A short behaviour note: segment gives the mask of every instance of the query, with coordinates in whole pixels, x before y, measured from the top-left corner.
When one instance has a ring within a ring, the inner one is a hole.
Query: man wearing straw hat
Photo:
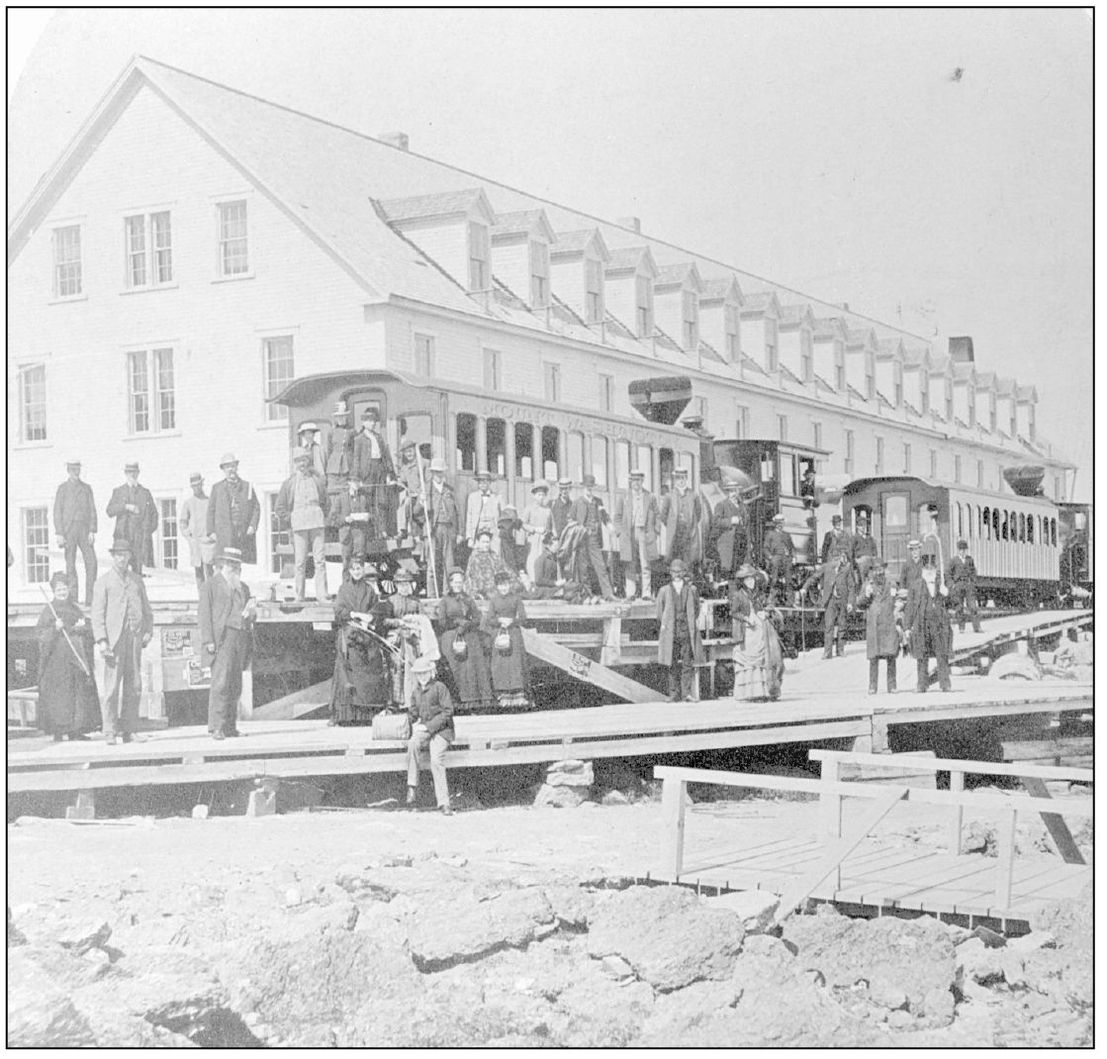
[[[216,573],[201,586],[198,612],[200,635],[205,661],[211,665],[211,685],[209,697],[208,731],[216,741],[240,735],[237,726],[237,710],[242,691],[242,673],[250,659],[253,626],[256,616],[256,605],[247,586],[241,580],[242,553],[238,548],[226,547],[216,558]]]
[[[85,570],[85,605],[90,605],[97,574],[97,564],[94,547],[97,520],[92,488],[80,478],[81,464],[80,459],[74,458],[66,463],[67,479],[59,485],[56,493],[53,512],[54,524],[59,546],[63,547],[69,591],[75,603],[78,595],[78,583],[76,565],[76,553],[80,550]]]
[[[239,462],[233,453],[227,451],[220,460],[220,468],[225,474],[225,479],[214,484],[207,513],[207,534],[220,553],[230,546],[241,551],[243,563],[253,564],[257,563],[256,534],[260,518],[260,505],[253,487],[238,475]]]
[[[299,426],[298,433],[298,442],[297,447],[307,452],[312,471],[325,481],[326,477],[325,458],[322,447],[316,439],[318,427],[314,421],[306,421]]]
[[[408,710],[412,723],[412,733],[408,743],[407,762],[407,786],[406,805],[413,805],[417,798],[421,755],[428,753],[438,809],[445,815],[451,815],[445,760],[445,754],[454,738],[453,701],[447,687],[435,678],[437,663],[426,656],[415,661],[412,667],[416,682]]]
[[[459,531],[459,512],[456,496],[452,488],[446,481],[446,463],[441,457],[433,457],[429,464],[430,481],[426,488],[426,523],[432,546],[428,559],[433,566],[434,578],[439,594],[444,594],[449,570],[455,566],[454,549],[464,539]]]
[[[477,533],[487,529],[491,534],[492,550],[498,554],[500,550],[500,540],[498,530],[498,524],[502,511],[501,497],[491,491],[491,474],[483,470],[476,473],[477,490],[469,494],[467,501],[465,535],[470,548],[475,548]]]
[[[281,485],[274,511],[281,523],[290,525],[293,541],[295,568],[295,591],[297,600],[305,600],[306,567],[309,549],[313,560],[316,601],[323,602],[327,597],[325,558],[325,525],[329,502],[324,479],[312,469],[310,452],[302,447],[293,450],[292,457],[295,468],[294,473]]]
[[[118,538],[111,547],[112,567],[95,582],[91,614],[94,640],[104,662],[101,702],[102,725],[106,743],[113,746],[121,735],[124,743],[131,741],[138,722],[138,708],[141,691],[141,652],[153,636],[153,615],[141,576],[130,569],[132,546],[128,540]]]

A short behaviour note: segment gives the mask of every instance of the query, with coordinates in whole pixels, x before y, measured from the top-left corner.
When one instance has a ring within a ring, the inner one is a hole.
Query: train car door
[[[907,543],[910,538],[910,497],[909,493],[888,492],[880,494],[880,531],[881,553],[888,564],[888,580],[897,581],[907,556]]]

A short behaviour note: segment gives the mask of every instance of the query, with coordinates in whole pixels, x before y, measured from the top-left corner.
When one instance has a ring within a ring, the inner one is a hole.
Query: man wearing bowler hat
[[[491,475],[486,471],[479,471],[475,476],[478,488],[467,497],[465,535],[470,548],[475,548],[476,536],[479,530],[486,529],[492,534],[492,550],[499,555],[500,549],[498,525],[502,510],[501,498],[491,491]]]
[[[609,521],[609,516],[600,498],[593,495],[596,482],[594,475],[587,474],[582,477],[583,495],[577,498],[572,507],[571,518],[584,528],[585,532],[577,551],[575,579],[587,588],[590,588],[589,568],[595,577],[600,594],[605,601],[612,601],[614,597],[602,550],[602,539],[603,525]]]
[[[256,605],[247,586],[241,580],[242,552],[228,545],[216,558],[216,572],[201,586],[198,612],[200,635],[205,661],[211,665],[211,685],[209,696],[208,732],[217,740],[240,735],[237,726],[238,706],[242,691],[242,675],[251,655],[253,625],[256,618]]]
[[[81,464],[80,459],[72,458],[66,465],[67,478],[58,487],[55,497],[53,516],[58,543],[64,550],[66,573],[71,599],[78,600],[78,585],[75,554],[80,550],[85,570],[85,606],[90,605],[97,574],[97,564],[94,547],[97,519],[91,487],[80,478]]]
[[[157,509],[151,492],[138,483],[139,467],[138,462],[130,461],[124,467],[125,483],[114,489],[107,508],[107,515],[116,519],[114,534],[115,540],[126,540],[131,546],[130,562],[133,570],[141,576],[143,564],[153,565],[153,553],[152,536],[156,529],[158,520]]]
[[[843,520],[841,515],[835,514],[832,518],[832,528],[824,535],[820,555],[820,563],[825,564],[829,561],[833,561],[836,554],[843,553],[852,560],[852,537],[843,527]]]
[[[306,568],[309,551],[313,560],[316,601],[323,602],[327,597],[324,535],[329,502],[324,478],[313,470],[310,451],[297,447],[292,454],[295,472],[281,485],[274,510],[281,525],[290,525],[294,551],[296,600],[305,600]]]
[[[332,426],[325,443],[325,470],[328,492],[333,495],[345,493],[350,473],[352,458],[353,432],[349,427],[350,417],[346,401],[338,400],[332,413]]]
[[[791,597],[794,553],[794,547],[791,537],[784,529],[784,516],[778,513],[772,517],[763,540],[763,554],[769,577],[769,588],[775,602],[785,605]]]
[[[702,560],[704,552],[704,516],[703,507],[698,491],[690,487],[688,469],[679,466],[672,471],[673,489],[661,499],[660,518],[667,530],[666,559],[680,558],[690,571]]]
[[[189,543],[190,558],[198,585],[203,584],[206,578],[212,576],[215,547],[207,538],[207,512],[210,501],[204,490],[203,476],[197,471],[190,474],[190,486],[193,492],[181,504],[178,528],[181,537]]]
[[[104,663],[101,696],[102,727],[107,745],[115,744],[121,735],[123,742],[130,742],[137,726],[141,689],[141,652],[153,636],[153,615],[141,577],[130,568],[132,545],[127,539],[116,539],[111,549],[112,567],[95,582],[91,614],[94,640]]]
[[[241,551],[241,561],[251,565],[257,563],[256,534],[260,518],[260,504],[250,483],[239,477],[238,470],[239,462],[233,453],[225,452],[219,461],[226,478],[213,486],[207,514],[207,535],[221,555],[229,547]]]
[[[698,592],[689,579],[691,571],[681,559],[674,559],[669,566],[670,580],[658,592],[656,609],[659,626],[658,643],[658,663],[669,667],[669,701],[692,701],[697,697],[695,693],[695,665],[703,663],[705,658],[698,622],[700,600]]]

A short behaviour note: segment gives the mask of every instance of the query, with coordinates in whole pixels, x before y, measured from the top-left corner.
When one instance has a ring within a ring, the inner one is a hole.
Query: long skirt
[[[100,727],[100,705],[95,680],[83,671],[60,636],[55,641],[49,656],[42,665],[38,689],[36,723],[41,730],[51,735],[76,735],[94,731]],[[92,672],[93,661],[83,638],[75,635],[70,638],[83,658],[88,669]]]
[[[439,637],[440,654],[447,662],[456,689],[459,705],[458,712],[465,713],[489,708],[492,700],[492,688],[488,662],[479,630],[472,629],[460,638],[465,645],[464,654],[460,656],[453,648],[457,635],[456,629],[447,629]]]
[[[375,713],[393,702],[391,666],[387,651],[378,644],[355,631],[343,628],[338,632],[331,705],[331,717],[335,722],[349,724],[370,724]]]
[[[507,631],[509,643],[506,651],[495,644],[499,634],[493,634],[490,661],[492,686],[500,709],[527,708],[530,704],[526,693],[527,677],[527,657],[519,625],[511,625]]]
[[[779,698],[783,673],[783,657],[779,638],[772,623],[752,613],[748,620],[744,645],[735,645],[733,652],[734,668],[734,698],[739,701],[774,700]]]

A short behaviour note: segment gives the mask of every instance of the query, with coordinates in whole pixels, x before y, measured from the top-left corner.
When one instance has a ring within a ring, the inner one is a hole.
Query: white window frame
[[[19,437],[21,445],[38,445],[50,442],[47,417],[46,364],[42,362],[21,365],[18,370],[19,412]],[[28,396],[28,373],[41,371],[41,424],[42,436],[33,438],[28,436],[31,425],[31,417],[27,414],[30,404]]]
[[[276,517],[276,504],[278,497],[278,492],[265,492],[266,544],[269,560],[270,573],[281,576],[284,563],[292,561],[290,556],[281,557],[276,550],[280,547],[292,547],[292,534],[290,529],[281,527],[279,521]]]
[[[736,439],[741,440],[749,437],[749,424],[750,410],[748,406],[736,403],[735,410],[735,425]]]
[[[25,581],[29,584],[48,583],[50,576],[49,548],[50,536],[50,508],[45,504],[21,508],[22,565]],[[33,527],[29,525],[32,514],[37,522],[42,522]],[[38,538],[32,546],[30,537],[33,530]],[[32,560],[32,547],[37,559]],[[40,572],[37,567],[44,567]],[[38,574],[42,576],[32,576]]]
[[[173,342],[149,343],[141,348],[126,348],[124,361],[128,419],[127,437],[144,437],[179,434],[179,426],[177,419],[177,383],[175,357],[177,343]],[[137,425],[136,396],[143,396],[146,401],[147,426],[141,430]],[[140,395],[134,387],[134,366],[140,356],[145,378],[145,387]],[[164,386],[164,371],[165,353],[168,353],[170,386]],[[168,394],[168,413],[171,420],[168,425],[164,424],[165,403],[162,399]]]
[[[910,443],[905,442],[903,445],[903,473],[907,475],[911,474],[912,462],[912,447]]]
[[[962,460],[960,455],[956,454],[954,456],[954,480],[956,484],[961,484],[962,474]]]
[[[935,449],[930,449],[930,477],[935,480],[938,476],[938,451]]]
[[[83,285],[83,225],[79,222],[55,225],[52,229],[51,247],[52,253],[52,287],[53,299],[59,301],[75,300],[85,297]],[[71,247],[63,247],[63,233],[76,232],[76,257],[60,257],[58,252]],[[63,269],[72,269],[75,265],[75,272],[63,275]],[[75,289],[71,290],[62,289],[75,281]]]
[[[530,288],[531,306],[535,309],[544,309],[550,305],[550,271],[549,248],[545,243],[538,241],[530,241],[528,250],[530,277]]]
[[[218,280],[235,280],[253,277],[254,271],[251,263],[250,230],[250,199],[245,194],[218,199],[215,203],[216,247],[216,275]],[[226,235],[226,211],[235,206],[242,206],[244,213],[244,234]],[[233,271],[227,271],[228,251],[231,244],[241,242],[244,246],[244,267]]]
[[[802,383],[810,383],[813,379],[813,341],[810,332],[805,329],[800,330],[800,375]]]
[[[884,438],[878,435],[874,435],[875,453],[875,460],[874,462],[876,475],[883,475],[884,471],[885,453]]]
[[[823,447],[822,443],[823,437],[823,424],[819,421],[812,421],[813,448],[821,450]]]
[[[127,213],[123,218],[124,260],[124,288],[129,291],[136,291],[175,287],[172,235],[172,211],[168,209],[155,209],[148,212]],[[167,218],[168,242],[163,246],[158,245],[159,234],[157,226],[161,218]],[[142,236],[141,246],[137,250],[132,248],[131,233],[136,227]],[[141,262],[142,280],[136,280],[133,267],[137,260]],[[163,279],[163,267],[168,269],[168,276]]]
[[[156,497],[158,519],[157,534],[158,553],[161,567],[169,569],[187,569],[181,566],[182,554],[182,540],[179,527],[180,514],[179,501],[176,496]],[[168,503],[173,506],[172,518],[167,518],[165,507]],[[167,552],[167,546],[171,542],[173,546],[172,563]],[[172,523],[173,531],[171,535],[166,534],[167,521]]]
[[[287,422],[289,413],[288,407],[269,402],[267,398],[272,397],[295,378],[296,335],[290,331],[283,331],[261,335],[260,345],[263,410],[263,419],[266,424],[278,424]],[[271,364],[270,345],[287,340],[289,352],[288,362],[289,370],[286,380],[282,380],[279,386],[274,385],[270,370]]]
[[[876,377],[875,354],[869,351],[864,354],[865,358],[865,396],[867,400],[873,400],[876,395]]]

